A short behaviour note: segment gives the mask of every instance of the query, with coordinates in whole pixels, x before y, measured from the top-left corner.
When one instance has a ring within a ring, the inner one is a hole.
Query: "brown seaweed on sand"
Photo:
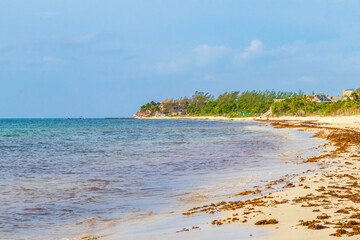
[[[255,223],[255,225],[265,225],[272,224],[276,224],[279,222],[275,219],[270,219],[268,220],[260,220]]]

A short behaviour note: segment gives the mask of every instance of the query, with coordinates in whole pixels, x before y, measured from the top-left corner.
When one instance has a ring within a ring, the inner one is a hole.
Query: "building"
[[[332,102],[342,101],[343,99],[343,97],[341,96],[327,96],[331,101]]]
[[[164,111],[164,109],[167,103],[168,104],[172,102],[172,101],[167,98],[162,102],[160,104],[160,110],[163,111]]]
[[[343,98],[350,97],[351,97],[351,95],[354,91],[355,93],[355,89],[344,89],[343,92]]]
[[[324,94],[316,94],[312,95],[309,95],[307,96],[309,101],[313,101],[319,103],[323,103],[336,102],[340,100],[343,100],[343,97],[339,96],[328,96]]]
[[[160,109],[162,113],[166,114],[177,115],[181,115],[186,114],[186,109],[189,103],[189,101],[188,99],[178,100],[169,100],[168,98],[161,102],[160,105]]]
[[[313,101],[319,103],[324,103],[331,102],[331,98],[330,100],[325,94],[315,94],[313,95],[308,95],[307,97],[309,101]]]

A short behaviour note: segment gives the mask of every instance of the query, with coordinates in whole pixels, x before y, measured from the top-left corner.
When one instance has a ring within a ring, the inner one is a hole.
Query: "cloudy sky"
[[[0,117],[77,117],[81,115],[89,117],[111,117],[130,116],[136,112],[139,106],[151,100],[160,101],[166,98],[175,98],[192,95],[195,89],[217,95],[225,91],[262,89],[269,89],[312,92],[340,95],[343,88],[360,88],[360,0],[251,0],[247,1],[233,0],[161,0],[31,0],[0,0]]]

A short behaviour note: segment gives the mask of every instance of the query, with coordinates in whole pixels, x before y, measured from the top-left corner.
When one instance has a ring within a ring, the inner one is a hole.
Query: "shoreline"
[[[224,202],[216,203],[212,211],[222,213],[219,218],[212,217],[213,227],[209,221],[210,227],[221,228],[227,225],[232,226],[253,227],[257,230],[269,232],[269,236],[258,238],[253,238],[251,233],[248,238],[268,240],[277,239],[289,239],[289,235],[294,239],[329,239],[331,234],[340,236],[353,235],[348,239],[356,239],[360,233],[357,226],[360,225],[360,211],[355,207],[360,200],[357,183],[360,157],[358,154],[359,149],[356,145],[356,139],[360,140],[359,136],[360,116],[352,116],[348,117],[289,117],[271,118],[267,120],[256,119],[275,128],[291,128],[301,131],[316,133],[315,137],[330,141],[324,145],[325,150],[323,154],[306,160],[318,164],[321,171],[313,173],[311,170],[304,172],[305,176],[289,175],[274,181],[264,186],[265,189],[277,188],[278,190],[264,194],[251,189],[239,194],[250,198],[241,202]],[[148,118],[151,119],[229,121],[230,118],[220,117],[188,117],[184,118]],[[267,224],[263,221],[263,226],[255,225],[257,221],[275,219],[275,224]],[[77,239],[101,239],[103,236],[84,236]],[[203,207],[195,208],[202,215],[210,212]],[[249,118],[234,119],[234,121],[254,121]],[[186,238],[186,230],[178,232]],[[349,216],[357,216],[353,219]]]
[[[285,190],[278,190],[272,193],[265,194],[260,197],[251,198],[245,201],[229,202],[221,202],[214,205],[196,208],[194,212],[223,212],[222,217],[213,219],[212,223],[216,228],[226,224],[244,226],[256,226],[260,230],[270,231],[272,235],[258,239],[268,240],[277,239],[289,239],[289,235],[293,239],[328,239],[332,236],[347,236],[351,239],[357,239],[360,234],[360,210],[356,207],[360,200],[360,193],[358,184],[360,165],[359,147],[357,145],[360,139],[359,126],[359,119],[356,115],[351,117],[301,118],[271,119],[263,122],[276,128],[294,128],[300,131],[316,132],[315,137],[326,139],[329,143],[324,144],[325,152],[318,156],[310,158],[304,161],[318,164],[322,171],[308,174],[304,176],[293,176],[291,180],[280,179],[265,187],[265,189],[281,184]],[[253,188],[240,194],[250,196],[255,193]],[[193,209],[184,214],[192,214]]]
[[[313,116],[303,117],[289,116],[271,117],[267,118],[255,117],[233,118],[220,116],[198,116],[176,117],[136,117],[133,119],[156,120],[190,120],[213,121],[251,121],[268,123],[277,122],[287,122],[292,125],[302,124],[310,121],[313,125],[316,124],[319,126],[325,126],[340,129],[347,129],[360,130],[360,115],[352,115],[350,116]]]

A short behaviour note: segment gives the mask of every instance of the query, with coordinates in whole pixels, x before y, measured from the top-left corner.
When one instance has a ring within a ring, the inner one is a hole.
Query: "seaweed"
[[[272,224],[276,224],[279,222],[275,219],[270,219],[268,220],[260,220],[255,223],[255,225],[265,225]]]
[[[340,209],[335,212],[336,213],[340,213],[347,214],[351,213],[347,210],[345,209]]]
[[[326,219],[327,219],[331,217],[332,216],[330,216],[326,214],[323,214],[316,217],[318,219],[323,219],[321,220]]]
[[[360,219],[360,213],[358,213],[351,215],[350,218],[356,219]]]

